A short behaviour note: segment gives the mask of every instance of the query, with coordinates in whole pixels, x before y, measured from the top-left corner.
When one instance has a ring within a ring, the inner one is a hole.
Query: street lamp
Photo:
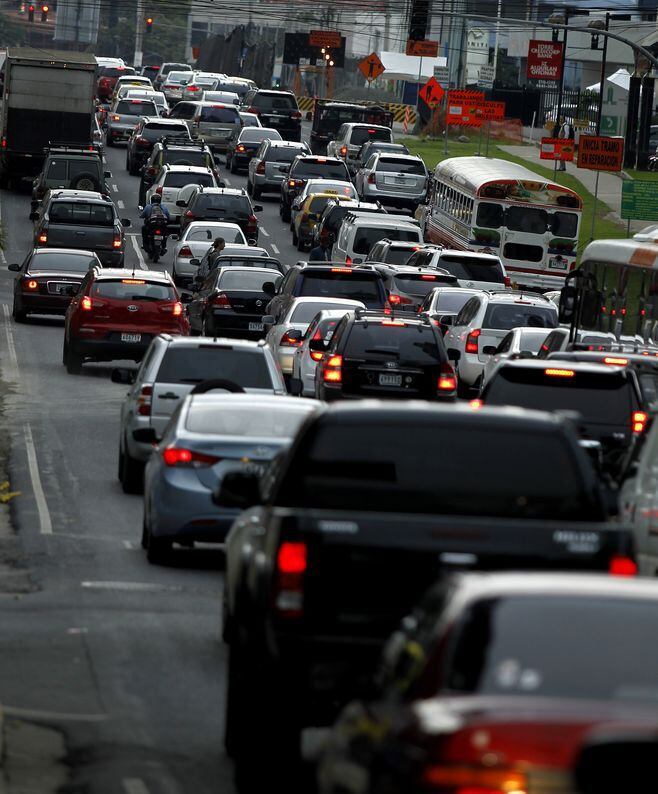
[[[597,111],[596,130],[596,136],[600,135],[602,117],[602,113],[604,97],[604,87],[606,60],[607,56],[608,36],[604,36],[600,76],[599,103]],[[590,20],[587,25],[588,29],[607,32],[609,27],[610,14],[606,12],[605,20],[599,18]]]
[[[561,116],[566,61],[568,28],[568,19],[569,11],[567,8],[564,13],[557,12],[553,12],[547,21],[552,24],[558,25],[564,28],[563,45],[560,76],[558,87],[558,98],[557,103],[555,125],[553,129],[553,137],[557,137],[559,133],[559,128]],[[557,170],[557,161],[555,161],[554,170],[554,175]]]

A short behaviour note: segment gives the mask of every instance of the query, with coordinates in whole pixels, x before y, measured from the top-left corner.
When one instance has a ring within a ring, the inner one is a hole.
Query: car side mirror
[[[438,321],[440,325],[445,326],[450,326],[454,324],[454,319],[455,319],[454,315],[443,315],[438,317]]]
[[[130,219],[126,218],[122,218],[121,221],[122,226],[125,227],[130,227],[132,224]]]
[[[490,356],[495,354],[497,349],[496,346],[490,345],[488,345],[483,347],[482,352],[484,355],[488,355]]]
[[[262,205],[254,205],[253,208],[254,212],[262,212],[264,209]]]
[[[33,211],[29,214],[29,218],[31,221],[35,221],[39,219],[40,215],[38,211]]]
[[[215,505],[222,507],[231,507],[244,509],[261,503],[259,480],[258,476],[252,472],[244,471],[233,471],[225,474],[218,488],[213,494],[212,499]]]
[[[19,264],[13,263],[8,265],[8,270],[11,271],[16,272],[20,272],[21,270],[21,265]]]
[[[274,316],[272,315],[265,315],[262,317],[262,321],[264,325],[264,326],[268,326],[270,327],[274,325],[276,321]]]
[[[271,297],[275,295],[276,291],[275,282],[268,281],[263,284],[262,289],[263,293]]]
[[[198,267],[200,264],[200,260],[197,258],[194,258],[190,259],[189,263],[191,266]]]
[[[108,170],[109,171],[104,171],[104,178],[110,178],[112,177],[112,173]]]
[[[133,439],[138,442],[143,443],[156,444],[159,440],[159,439],[154,428],[151,427],[147,428],[140,428],[133,431]]]
[[[120,384],[129,385],[134,383],[136,374],[135,371],[125,368],[114,368],[111,373],[111,381]]]
[[[297,329],[289,329],[286,334],[287,338],[292,341],[301,341],[304,335],[301,330]]]
[[[176,202],[176,206],[180,207],[184,207],[187,206],[187,202],[184,200],[177,200]]]
[[[461,352],[457,350],[450,347],[447,351],[447,355],[449,360],[453,361],[458,362],[461,356]]]

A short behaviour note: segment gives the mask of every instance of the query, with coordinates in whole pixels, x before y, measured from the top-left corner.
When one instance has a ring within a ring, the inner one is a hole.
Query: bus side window
[[[478,205],[477,222],[477,226],[488,228],[498,228],[503,225],[503,209],[502,205],[483,202]]]

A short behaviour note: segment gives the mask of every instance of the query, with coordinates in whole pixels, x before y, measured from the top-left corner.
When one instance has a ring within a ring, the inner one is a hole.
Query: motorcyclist
[[[163,224],[163,236],[166,236],[166,225],[170,220],[170,214],[167,208],[161,204],[162,199],[158,193],[154,193],[149,204],[144,207],[139,217],[145,220],[142,229],[143,249],[147,250],[152,228],[155,224],[155,221],[160,220]]]

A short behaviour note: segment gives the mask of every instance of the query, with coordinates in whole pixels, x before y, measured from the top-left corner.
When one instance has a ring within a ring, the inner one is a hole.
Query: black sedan
[[[263,140],[282,140],[280,133],[276,130],[268,128],[248,127],[234,131],[228,139],[226,155],[226,165],[231,173],[237,173],[239,169],[246,169],[251,159],[259,148]]]
[[[188,308],[192,334],[248,339],[259,339],[266,336],[262,318],[270,298],[263,288],[266,283],[275,283],[277,273],[272,268],[244,267],[218,267],[214,279],[208,279],[204,285],[196,294]]]
[[[24,322],[28,314],[57,315],[64,316],[72,297],[76,294],[83,279],[91,267],[101,267],[100,261],[93,251],[59,248],[35,248],[27,256],[22,264],[9,264],[8,269],[18,273],[14,284],[13,317],[16,322]]]

